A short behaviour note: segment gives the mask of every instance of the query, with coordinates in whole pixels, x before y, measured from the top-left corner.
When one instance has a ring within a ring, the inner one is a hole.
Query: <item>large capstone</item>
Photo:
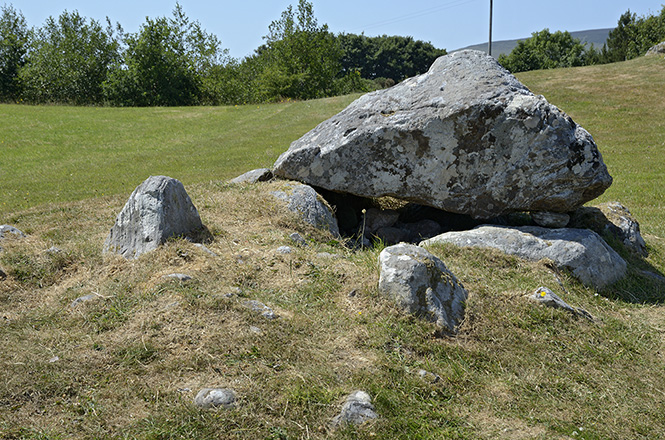
[[[120,213],[104,244],[104,252],[117,253],[128,259],[135,258],[144,253],[155,249],[169,238],[179,236],[194,236],[204,228],[196,208],[191,201],[182,183],[176,179],[164,176],[151,176],[134,190],[129,199]]]
[[[534,95],[491,57],[477,51],[461,51],[437,59],[427,73],[407,80],[392,88],[367,94],[293,143],[278,159],[274,167],[275,176],[301,181],[320,188],[367,197],[391,196],[457,213],[487,218],[515,211],[568,212],[599,196],[611,185],[612,179],[590,134],[543,97]]]

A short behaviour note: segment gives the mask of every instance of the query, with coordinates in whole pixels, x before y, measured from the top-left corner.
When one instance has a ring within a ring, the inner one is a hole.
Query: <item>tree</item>
[[[415,40],[411,37],[392,36],[368,37],[364,35],[346,34],[340,34],[338,38],[343,52],[341,63],[344,72],[359,70],[363,78],[372,79],[388,78],[396,82],[426,72],[437,57],[447,54],[445,50],[435,48],[431,43]]]
[[[327,25],[319,26],[313,12],[313,5],[305,0],[299,0],[296,11],[290,6],[283,12],[280,19],[271,23],[268,35],[264,37],[267,43],[256,52],[258,56],[264,58],[265,67],[260,79],[266,94],[273,97],[289,97],[299,99],[308,99],[334,95],[335,80],[340,70],[341,50],[334,35],[328,31]]]
[[[13,101],[17,99],[21,91],[21,85],[18,76],[19,71],[24,64],[29,42],[30,32],[27,26],[25,18],[20,11],[18,12],[11,6],[3,5],[0,9],[1,13],[0,18],[0,100],[5,101]]]
[[[78,104],[96,104],[103,102],[102,84],[106,79],[111,65],[117,61],[119,44],[109,19],[105,28],[98,22],[91,19],[89,23],[75,11],[71,13],[65,11],[57,19],[49,17],[43,27],[38,30],[28,52],[27,62],[20,72],[20,77],[23,82],[25,97],[30,101],[39,103],[52,102]]]
[[[176,4],[172,18],[161,17],[156,19],[147,18],[138,33],[127,35],[124,40],[126,48],[123,54],[123,63],[117,66],[105,85],[106,94],[111,102],[118,105],[155,106],[195,105],[206,99],[213,100],[214,84],[209,83],[211,72],[227,58],[227,51],[220,49],[220,42],[216,37],[204,31],[198,22],[191,22],[184,13],[180,4]]]
[[[586,49],[579,39],[573,38],[569,32],[560,32],[550,33],[547,28],[539,32],[534,32],[530,38],[520,41],[508,56],[501,54],[498,60],[501,65],[513,73],[517,72],[544,69],[579,66],[587,64]]]
[[[603,48],[601,57],[603,62],[617,62],[632,59],[645,54],[649,48],[665,39],[665,4],[659,15],[652,15],[645,17],[639,17],[628,10],[619,17],[617,27],[610,32],[606,43]]]

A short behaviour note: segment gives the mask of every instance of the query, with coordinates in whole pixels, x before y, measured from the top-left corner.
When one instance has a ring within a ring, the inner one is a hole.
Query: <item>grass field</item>
[[[60,106],[46,106],[0,105],[0,117],[3,122],[0,132],[0,187],[2,191],[0,215],[43,204],[86,199],[129,192],[150,175],[167,175],[176,177],[186,185],[233,177],[234,173],[259,167],[270,167],[280,153],[286,150],[291,142],[331,115],[343,109],[354,97],[349,96],[308,102],[230,107],[142,108],[87,108]]]
[[[3,240],[0,267],[9,275],[0,284],[0,439],[326,439],[665,439],[665,284],[642,275],[642,269],[665,273],[665,241],[662,180],[665,169],[664,103],[665,59],[647,58],[612,65],[520,74],[522,82],[568,112],[594,136],[616,182],[600,200],[618,200],[628,206],[640,222],[651,254],[643,260],[618,249],[630,264],[627,279],[597,293],[562,273],[563,292],[546,262],[532,263],[491,251],[438,247],[431,248],[470,291],[465,320],[456,338],[439,338],[432,325],[399,313],[377,294],[379,247],[354,253],[327,235],[304,225],[267,196],[276,183],[230,186],[224,180],[249,169],[268,165],[297,137],[350,102],[352,97],[255,107],[136,109],[0,106],[2,142],[0,224],[11,223],[29,234],[28,238]],[[213,237],[210,256],[185,240],[176,240],[134,261],[101,255],[102,242],[131,191],[151,173],[181,178]],[[327,424],[339,411],[345,396],[358,388],[370,393],[380,419],[365,426],[333,432]],[[191,403],[198,389],[214,385],[236,389],[239,404],[231,411],[201,411]],[[584,308],[597,319],[591,323],[562,312],[536,306],[526,297],[543,284],[573,305]],[[269,322],[242,304],[256,299],[270,306],[280,318]],[[308,247],[294,247],[288,236],[295,230],[308,239]],[[162,277],[173,272],[188,273],[194,280],[183,283]],[[418,370],[431,371],[439,380],[422,380]],[[87,294],[94,298],[74,308],[71,302]],[[293,246],[291,255],[274,252],[283,245]],[[55,245],[63,252],[44,252]]]

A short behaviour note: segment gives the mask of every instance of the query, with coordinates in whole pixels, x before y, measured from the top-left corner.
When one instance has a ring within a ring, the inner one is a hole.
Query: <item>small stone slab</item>
[[[562,228],[567,226],[570,220],[570,216],[565,213],[558,213],[542,211],[537,212],[532,212],[531,216],[534,222],[539,226],[550,228]]]
[[[290,239],[297,245],[302,246],[308,246],[308,244],[306,240],[298,233],[295,232],[289,235]]]
[[[176,279],[181,282],[184,282],[192,280],[192,277],[189,275],[181,273],[171,273],[173,274],[164,275],[164,278],[172,279]]]
[[[237,184],[246,183],[251,184],[268,181],[272,179],[273,175],[271,170],[267,168],[260,168],[245,173],[229,181],[231,183]]]
[[[295,182],[286,182],[282,190],[273,191],[271,194],[279,201],[286,203],[287,209],[295,213],[299,214],[303,221],[319,229],[327,229],[336,237],[340,235],[337,221],[333,214],[331,209],[316,192],[311,186]]]
[[[198,392],[194,400],[195,405],[203,409],[221,408],[228,409],[234,408],[236,404],[236,396],[234,390],[225,388],[204,388]]]
[[[571,216],[570,227],[591,229],[599,234],[609,234],[620,240],[628,250],[644,257],[648,256],[648,251],[644,240],[641,234],[639,224],[635,218],[625,206],[618,202],[610,202],[602,203],[594,207],[582,207],[573,212]]]
[[[265,318],[270,320],[277,319],[277,315],[273,311],[273,310],[261,302],[254,300],[243,301],[244,306],[249,308],[253,311],[261,314]]]
[[[12,226],[8,225],[0,225],[0,239],[4,239],[6,235],[6,234],[10,234],[10,233],[16,236],[22,238],[27,236],[20,230]]]
[[[586,285],[598,288],[606,287],[624,277],[627,270],[627,264],[597,233],[588,230],[567,228],[553,229],[532,226],[514,227],[483,225],[467,231],[458,231],[445,233],[421,242],[421,246],[427,246],[438,243],[449,243],[462,247],[494,248],[507,254],[514,255],[532,261],[536,261],[546,258],[552,260],[558,267],[569,269],[576,278]]]
[[[373,420],[378,418],[378,414],[375,411],[375,409],[371,402],[371,397],[364,391],[359,390],[350,394],[346,400],[339,415],[332,419],[331,425],[335,428],[342,427],[349,425],[360,425],[368,421]]]
[[[595,319],[586,311],[580,308],[576,308],[571,306],[564,301],[556,294],[546,287],[539,287],[530,298],[546,306],[564,310],[576,316],[583,317],[591,321]]]
[[[276,252],[280,254],[288,254],[292,253],[292,248],[288,246],[280,246],[280,247],[276,249]]]
[[[77,298],[70,304],[70,308],[75,308],[82,304],[83,303],[92,301],[98,298],[98,295],[94,294],[87,294],[89,295],[82,296],[78,298]]]
[[[15,236],[17,238],[23,238],[27,236],[23,233],[23,232],[16,228],[12,226],[8,225],[0,225],[0,241],[1,241],[6,238],[11,234]],[[2,247],[0,245],[0,251],[2,251]]]

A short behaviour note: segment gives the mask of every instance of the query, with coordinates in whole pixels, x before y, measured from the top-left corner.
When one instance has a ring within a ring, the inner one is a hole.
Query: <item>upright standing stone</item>
[[[379,290],[381,294],[394,301],[396,305],[406,312],[415,314],[436,323],[438,327],[447,332],[454,333],[464,317],[465,302],[468,294],[456,277],[448,270],[442,261],[421,247],[409,244],[402,243],[384,249],[379,256],[380,271]]]
[[[478,218],[489,218],[515,211],[537,211],[568,212],[601,195],[611,184],[612,179],[590,134],[559,109],[531,92],[491,57],[477,51],[461,51],[437,59],[427,73],[407,80],[391,88],[364,95],[339,113],[291,144],[290,148],[278,158],[273,171],[276,176],[296,180],[324,189],[367,197],[391,196]]]
[[[104,244],[104,252],[117,253],[128,259],[135,258],[144,253],[155,249],[170,237],[191,235],[204,228],[198,213],[181,182],[176,179],[164,176],[151,176],[134,190],[129,199],[120,213]]]

